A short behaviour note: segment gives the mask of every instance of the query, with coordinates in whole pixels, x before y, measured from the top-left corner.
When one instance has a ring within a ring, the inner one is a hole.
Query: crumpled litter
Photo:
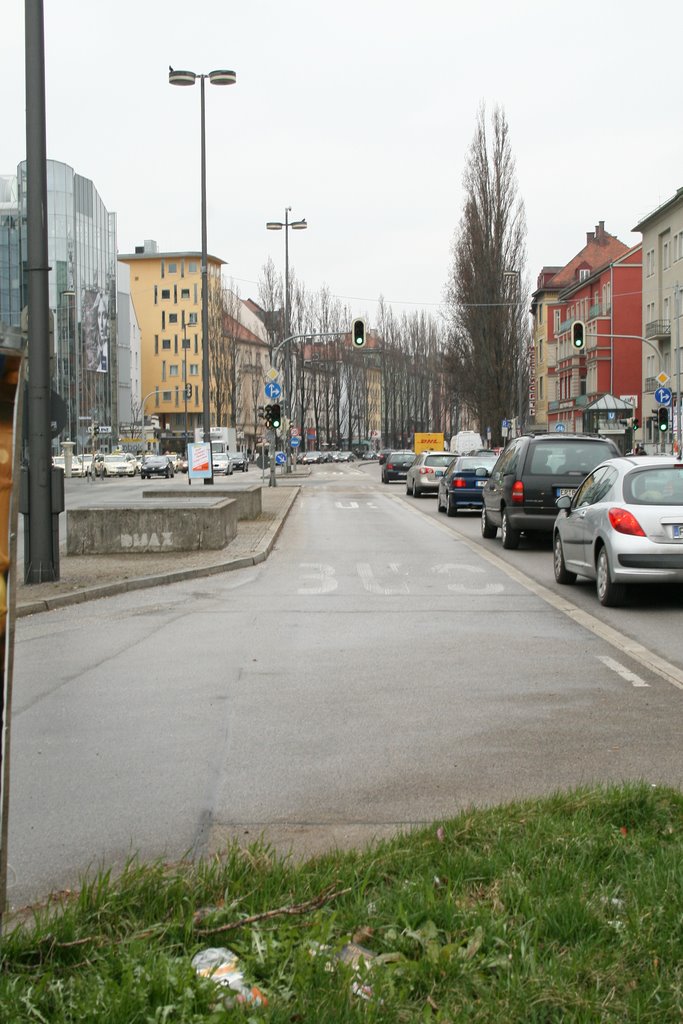
[[[268,1002],[266,997],[257,986],[250,986],[245,983],[243,973],[239,965],[239,960],[236,954],[226,947],[206,948],[193,957],[191,963],[197,974],[210,979],[217,985],[224,988],[228,988],[236,993],[235,1003],[249,1003],[256,1006],[266,1006]]]

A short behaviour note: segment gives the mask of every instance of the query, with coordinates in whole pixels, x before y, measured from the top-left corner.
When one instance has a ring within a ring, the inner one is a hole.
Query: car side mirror
[[[558,497],[555,503],[557,508],[561,510],[567,510],[571,507],[572,501],[571,496],[567,495],[563,495]]]

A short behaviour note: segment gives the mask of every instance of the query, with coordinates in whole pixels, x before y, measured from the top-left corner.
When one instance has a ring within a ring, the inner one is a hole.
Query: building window
[[[171,346],[171,342],[170,338],[166,338],[162,340],[162,349],[165,350],[170,350]]]
[[[185,349],[189,349],[191,344],[191,340],[187,338],[183,338],[182,344],[182,348]]]
[[[198,265],[196,261],[188,261],[188,273],[198,273]]]
[[[166,360],[162,360],[162,381],[166,381]]]
[[[188,288],[182,288],[181,291],[181,300],[189,300],[190,298],[190,289]]]
[[[191,325],[197,325],[198,320],[197,317],[198,316],[196,312],[192,312],[190,313],[189,314],[188,323]]]
[[[544,360],[544,353],[543,338],[539,339],[538,351],[539,355],[538,354],[539,363],[542,363]]]
[[[544,401],[544,377],[540,376],[538,380],[539,382],[539,400]]]
[[[166,316],[165,311],[162,311],[162,318],[161,322],[162,330],[164,330],[166,325]]]
[[[163,300],[170,300],[170,289],[162,289],[161,294],[162,301]]]
[[[197,364],[190,364],[189,370],[190,376],[198,376],[199,374],[199,365]]]
[[[176,274],[177,272],[177,264],[174,262],[169,262],[168,267],[168,273],[171,274]]]
[[[166,402],[170,402],[172,399],[172,392],[170,391],[166,391],[162,392],[162,401]]]
[[[586,279],[590,276],[590,269],[584,268],[579,270],[579,280],[582,281]]]
[[[177,377],[178,375],[178,366],[176,365],[170,365],[169,369],[169,373],[170,377]]]
[[[158,286],[154,284],[154,304],[158,304]]]
[[[654,249],[650,249],[646,254],[646,276],[650,277],[654,275],[655,271]]]
[[[554,310],[554,330],[555,334],[558,334],[560,326],[561,320],[561,310]]]
[[[194,304],[196,305],[198,302],[198,287],[195,283],[194,288]]]
[[[178,317],[177,313],[171,313],[168,318],[170,324],[174,324],[178,322]]]
[[[662,269],[665,270],[670,267],[670,245],[669,241],[663,242],[662,255]]]
[[[154,351],[155,355],[158,355],[159,349],[159,340],[158,335],[154,335]]]

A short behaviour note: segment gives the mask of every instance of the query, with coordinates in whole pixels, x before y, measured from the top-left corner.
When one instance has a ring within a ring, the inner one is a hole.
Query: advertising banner
[[[204,479],[212,477],[211,446],[209,443],[199,442],[201,443],[193,443],[188,445],[188,475],[190,479]]]

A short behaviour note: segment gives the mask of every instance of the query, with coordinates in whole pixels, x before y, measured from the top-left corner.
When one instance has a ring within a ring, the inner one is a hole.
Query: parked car
[[[488,453],[471,456],[460,456],[451,461],[444,474],[439,480],[437,498],[439,512],[445,512],[449,516],[455,516],[459,510],[468,509],[481,510],[483,502],[482,494],[484,486],[497,459],[496,454]]]
[[[392,449],[383,449],[378,452],[378,460],[380,465],[384,464],[388,455],[389,455]]]
[[[320,451],[313,450],[305,452],[301,460],[302,464],[318,464],[322,462],[322,455]]]
[[[429,451],[420,453],[416,456],[407,473],[406,482],[406,492],[416,498],[426,493],[434,493],[438,491],[440,479],[453,459],[452,452],[437,452]]]
[[[175,475],[172,463],[166,455],[148,455],[143,458],[141,469],[141,479],[149,479],[153,476],[162,476],[167,478],[171,478]]]
[[[390,451],[382,467],[381,478],[382,483],[386,484],[396,480],[406,480],[408,471],[415,459],[415,452],[406,450]]]
[[[618,449],[612,440],[590,435],[543,434],[522,436],[514,439],[499,456],[483,489],[481,532],[484,538],[493,539],[500,527],[503,547],[511,550],[518,546],[521,533],[537,532],[551,535],[557,515],[556,500],[563,495],[572,496],[585,476],[604,460],[620,455]]]
[[[553,533],[553,559],[555,580],[562,585],[574,583],[578,574],[595,580],[598,599],[603,606],[615,606],[623,603],[626,585],[640,583],[683,582],[683,462],[671,457],[623,456],[602,463],[589,473],[573,496],[563,495],[556,500],[559,511]]]
[[[233,465],[230,458],[226,452],[213,452],[212,457],[213,475],[224,475],[228,476],[233,474]]]
[[[378,459],[378,452],[374,451],[365,451],[362,456],[362,461],[373,461]]]
[[[337,459],[334,461],[343,462],[351,462],[356,461],[356,457],[354,453],[350,451],[341,451],[337,453]]]
[[[249,464],[246,452],[236,451],[228,451],[227,453],[231,461],[233,470],[240,470],[247,473]]]

